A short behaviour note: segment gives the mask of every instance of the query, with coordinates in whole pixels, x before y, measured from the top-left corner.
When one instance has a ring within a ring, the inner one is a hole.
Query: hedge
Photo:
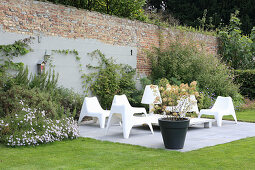
[[[255,97],[255,70],[236,70],[234,71],[235,77],[235,83],[241,84],[240,91],[242,95],[247,97],[251,99],[254,99]]]

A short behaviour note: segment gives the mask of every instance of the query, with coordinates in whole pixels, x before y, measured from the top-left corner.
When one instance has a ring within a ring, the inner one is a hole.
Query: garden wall
[[[24,59],[24,63],[28,65],[32,68],[35,68],[36,62],[43,57],[45,50],[70,49],[75,49],[79,51],[84,65],[90,62],[87,53],[97,49],[105,53],[107,57],[113,56],[117,59],[119,63],[126,63],[132,65],[132,67],[137,68],[137,73],[150,74],[150,65],[146,59],[146,51],[152,49],[152,47],[159,47],[160,42],[164,48],[171,42],[178,38],[184,43],[192,42],[199,48],[204,48],[208,53],[217,54],[217,42],[216,37],[196,33],[192,33],[168,28],[160,28],[154,25],[103,14],[95,12],[91,12],[61,5],[57,5],[50,3],[31,0],[0,0],[0,44],[9,44],[23,37],[33,36],[37,39],[32,46],[34,52]],[[64,65],[70,67],[69,71],[78,66],[71,62],[60,58],[56,65],[60,72],[66,70]],[[74,84],[69,87],[77,88]],[[65,86],[65,80],[62,81]],[[61,65],[62,69],[58,67]]]

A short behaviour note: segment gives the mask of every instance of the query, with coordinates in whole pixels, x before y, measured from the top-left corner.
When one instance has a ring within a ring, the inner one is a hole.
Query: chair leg
[[[236,114],[234,114],[232,115],[235,121],[236,124],[237,122]]]
[[[79,118],[78,123],[80,123],[84,117],[84,115],[80,114]]]
[[[106,136],[111,125],[115,124],[116,123],[120,123],[120,120],[118,116],[115,115],[117,114],[110,114],[110,115],[107,122],[106,133],[105,134]]]
[[[198,116],[199,114],[199,110],[198,109],[195,111]]]
[[[148,123],[148,125],[152,133],[153,134],[154,134],[153,127],[152,129],[152,124],[150,123]]]
[[[217,122],[217,126],[220,127],[222,126],[222,117],[224,116],[221,115],[217,115],[216,118]]]
[[[198,116],[198,118],[201,118],[202,114],[199,113]]]
[[[109,128],[111,124],[112,114],[110,114],[108,119],[106,128],[105,135],[107,135]]]
[[[98,118],[100,126],[100,128],[105,128],[105,117],[103,116]]]
[[[124,126],[123,124],[123,137],[126,139],[128,139],[131,131],[132,127],[128,126]]]

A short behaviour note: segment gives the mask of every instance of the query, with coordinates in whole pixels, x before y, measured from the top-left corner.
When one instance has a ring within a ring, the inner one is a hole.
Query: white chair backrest
[[[230,112],[234,111],[234,106],[232,100],[232,98],[230,97],[226,97],[218,96],[212,108],[214,110],[224,111],[227,110],[232,111]]]
[[[111,112],[113,107],[115,107],[112,105],[118,105],[125,106],[125,110],[122,110],[120,113],[124,114],[121,116],[125,115],[125,118],[132,119],[133,115],[132,111],[132,107],[129,102],[125,94],[123,95],[115,95],[112,103],[111,110]]]
[[[125,94],[121,95],[115,95],[113,101],[113,103],[111,104],[123,105],[131,107],[131,106]]]
[[[84,108],[86,112],[89,113],[95,112],[99,112],[103,110],[97,98],[98,97],[85,97],[82,108],[82,111]]]

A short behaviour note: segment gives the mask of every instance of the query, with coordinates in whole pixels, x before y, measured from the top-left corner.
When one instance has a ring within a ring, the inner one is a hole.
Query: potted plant
[[[162,105],[155,105],[155,112],[160,113],[158,112],[162,113],[166,116],[158,120],[165,147],[168,149],[179,149],[183,148],[186,136],[187,131],[189,126],[189,118],[185,117],[186,112],[187,112],[192,104],[188,97],[192,94],[198,96],[199,93],[196,90],[196,83],[194,80],[190,85],[181,83],[180,86],[175,85],[171,85],[164,79],[159,83],[162,100]],[[162,82],[166,82],[163,85]]]

